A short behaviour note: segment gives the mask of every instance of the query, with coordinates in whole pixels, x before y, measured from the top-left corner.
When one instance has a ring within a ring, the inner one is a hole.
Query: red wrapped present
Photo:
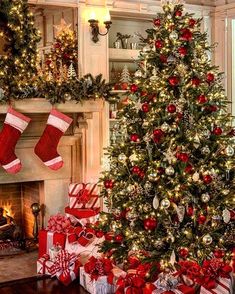
[[[63,249],[65,248],[66,238],[67,235],[65,233],[51,232],[53,231],[44,230],[40,230],[39,233],[39,258],[43,256],[45,254],[49,254],[49,249],[54,245],[59,246]]]
[[[49,271],[53,265],[53,263],[50,259],[49,255],[48,254],[44,254],[42,257],[37,260],[37,273],[40,274],[44,274],[48,275],[50,274]]]
[[[71,243],[77,243],[84,247],[88,246],[91,242],[92,243],[95,237],[93,229],[84,227],[72,227],[69,232],[68,235],[68,242]]]
[[[95,208],[100,207],[100,200],[98,194],[98,188],[97,184],[93,183],[90,183],[86,184],[82,183],[78,184],[79,183],[69,184],[69,206],[71,209],[76,208],[80,209],[85,208],[91,208],[91,209]]]
[[[57,255],[54,262],[52,267],[48,270],[52,277],[56,276],[60,282],[61,281],[64,285],[68,285],[79,276],[79,269],[81,265],[76,255],[68,253],[66,250],[61,250]]]
[[[65,207],[65,213],[76,217],[78,219],[89,218],[95,216],[100,213],[100,208],[89,209],[87,208],[81,209],[75,208]]]
[[[97,222],[99,215],[100,214],[97,214],[88,218],[81,218],[79,219],[74,216],[70,214],[66,214],[70,219],[73,225],[76,226],[76,225],[85,226],[88,224],[93,224]]]

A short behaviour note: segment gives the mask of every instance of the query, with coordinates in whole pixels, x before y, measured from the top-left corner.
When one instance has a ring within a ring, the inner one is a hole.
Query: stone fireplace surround
[[[68,186],[69,182],[75,182],[97,180],[101,169],[101,159],[103,155],[103,148],[108,145],[108,105],[102,99],[86,101],[81,104],[73,101],[69,101],[64,104],[55,105],[55,108],[73,118],[73,122],[65,135],[61,138],[58,150],[64,161],[64,165],[59,171],[53,171],[46,167],[34,153],[34,148],[46,125],[47,118],[52,107],[51,104],[44,99],[38,98],[12,102],[12,107],[16,110],[30,117],[32,120],[17,145],[16,149],[16,153],[22,162],[23,168],[18,174],[14,175],[7,174],[2,168],[0,171],[0,184],[12,184],[28,182],[36,182],[40,181],[39,197],[40,204],[45,204],[45,224],[50,216],[59,212],[64,213],[64,208],[67,204]],[[3,123],[8,107],[7,105],[0,105],[0,123]]]

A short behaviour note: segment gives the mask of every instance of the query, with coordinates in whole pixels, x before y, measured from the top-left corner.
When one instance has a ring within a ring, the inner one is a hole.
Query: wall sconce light
[[[110,16],[109,11],[105,18],[107,19],[103,22],[104,24],[106,29],[106,33],[101,33],[100,31],[98,18],[97,20],[96,17],[95,12],[92,12],[88,21],[90,24],[92,37],[92,41],[95,43],[97,43],[99,40],[99,35],[102,36],[103,36],[107,35],[111,26],[112,22],[110,20]]]

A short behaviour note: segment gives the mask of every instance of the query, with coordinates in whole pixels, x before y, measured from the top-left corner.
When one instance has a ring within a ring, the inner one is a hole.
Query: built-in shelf
[[[138,59],[139,54],[139,50],[125,49],[123,49],[109,48],[109,60],[112,61],[117,61],[121,62],[125,61],[128,62],[134,62],[132,61]]]

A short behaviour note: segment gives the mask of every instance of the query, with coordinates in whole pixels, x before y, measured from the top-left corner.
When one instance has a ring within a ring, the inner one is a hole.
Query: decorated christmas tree
[[[61,24],[55,27],[56,31],[57,29],[55,40],[51,52],[47,53],[45,57],[44,71],[44,75],[46,75],[48,80],[51,80],[51,74],[53,79],[60,82],[65,81],[69,78],[76,77],[78,74],[78,51],[77,40],[76,35],[74,31],[70,29],[71,24],[67,25],[64,19],[62,19]]]
[[[209,57],[212,48],[208,43],[206,34],[200,31],[201,20],[195,19],[190,13],[184,13],[184,8],[180,1],[163,1],[163,13],[158,14],[153,23],[153,27],[147,30],[147,38],[141,38],[145,45],[140,53],[139,68],[136,73],[134,83],[130,86],[129,103],[120,112],[119,142],[113,144],[108,150],[110,161],[110,169],[104,173],[101,180],[102,190],[109,212],[101,214],[98,229],[104,233],[105,239],[100,251],[110,255],[117,263],[123,263],[130,267],[136,264],[153,263],[161,271],[167,271],[176,268],[180,261],[193,261],[200,265],[207,259],[220,258],[229,264],[234,243],[234,181],[233,177],[234,167],[234,132],[230,114],[228,114],[228,102],[224,94],[222,83],[222,76],[211,62]],[[151,269],[146,276],[150,277]]]

